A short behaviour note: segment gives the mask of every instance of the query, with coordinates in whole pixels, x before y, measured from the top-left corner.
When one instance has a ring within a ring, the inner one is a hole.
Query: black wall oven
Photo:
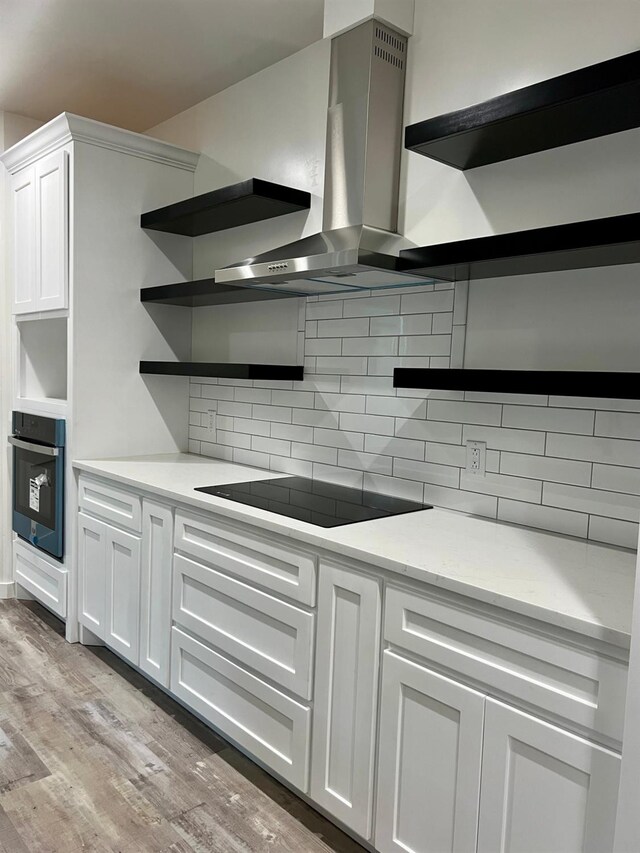
[[[13,448],[13,529],[19,536],[38,548],[61,560],[64,552],[64,468],[65,424],[64,420],[17,412],[12,413],[12,434],[8,439]]]

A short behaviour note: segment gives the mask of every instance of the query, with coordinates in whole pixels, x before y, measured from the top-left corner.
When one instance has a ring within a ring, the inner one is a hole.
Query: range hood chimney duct
[[[407,37],[374,19],[366,22],[332,39],[328,109],[323,214],[323,230],[319,233],[215,272],[216,282],[296,292],[302,295],[410,285],[424,282],[425,278],[413,272],[403,273],[398,254],[409,245],[397,234],[399,186],[407,44]]]

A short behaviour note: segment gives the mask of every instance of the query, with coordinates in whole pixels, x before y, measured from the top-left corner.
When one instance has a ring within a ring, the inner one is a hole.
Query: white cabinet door
[[[479,853],[605,853],[612,850],[620,761],[620,756],[556,727],[493,700],[487,699],[478,848]]]
[[[383,853],[473,853],[476,849],[485,696],[480,693],[404,659],[386,650],[383,656],[382,694],[379,745],[375,848]]]
[[[101,639],[105,640],[105,630],[104,626],[105,614],[106,566],[106,525],[81,512],[78,516],[78,560],[79,582],[79,622]]]
[[[11,190],[13,217],[13,314],[27,313],[37,310],[36,275],[37,246],[36,231],[36,180],[35,167],[31,166],[17,173],[11,180]]]
[[[36,310],[41,311],[67,308],[68,304],[68,156],[66,151],[59,150],[35,163],[36,181],[36,228],[38,249],[36,267]]]
[[[144,500],[142,507],[142,544],[140,606],[140,668],[164,686],[169,687],[169,673],[171,626],[171,591],[173,536],[173,514],[170,507]]]
[[[105,524],[106,572],[106,585],[105,642],[133,664],[138,665],[139,659],[139,618],[140,596],[140,538]]]
[[[373,800],[373,785],[381,612],[381,581],[329,563],[322,563],[319,572],[318,617],[311,784],[312,798],[364,838],[370,838]]]

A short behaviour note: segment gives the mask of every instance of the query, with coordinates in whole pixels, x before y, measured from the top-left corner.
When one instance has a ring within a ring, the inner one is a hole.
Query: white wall
[[[12,573],[10,504],[10,450],[4,439],[10,428],[11,394],[10,304],[9,272],[4,261],[0,266],[0,440],[2,449],[0,453],[0,538],[0,598],[12,593]],[[20,115],[0,111],[0,154],[18,141],[40,126],[42,122]],[[4,249],[6,214],[5,206],[7,177],[4,169],[0,167],[0,198],[4,200],[0,207],[0,257],[6,260],[7,254]]]

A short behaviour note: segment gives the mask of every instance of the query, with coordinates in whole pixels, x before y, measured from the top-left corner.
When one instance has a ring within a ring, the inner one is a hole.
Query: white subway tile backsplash
[[[591,481],[591,463],[570,460],[549,458],[525,454],[501,452],[500,473],[505,474],[526,477],[540,480],[584,486],[589,486]]]
[[[360,450],[364,450],[364,434],[357,432],[346,432],[339,430],[330,430],[317,427],[314,431],[314,444],[344,449]]]
[[[426,418],[426,409],[427,405],[426,400],[413,398],[397,398],[382,396],[375,396],[371,395],[366,398],[366,410],[368,414],[388,415],[394,417],[403,417],[421,419]]]
[[[627,547],[636,547],[640,510],[640,401],[418,389],[392,387],[394,367],[464,368],[468,282],[423,285],[399,291],[357,292],[299,300],[298,329],[298,361],[304,360],[305,378],[299,381],[241,381],[199,377],[190,379],[189,451],[270,470],[384,492],[461,511]],[[470,439],[487,442],[486,477],[476,477],[466,472],[467,443]],[[209,410],[217,411],[217,434],[214,441],[207,427]]]
[[[547,437],[547,455],[551,456],[620,465],[632,467],[640,467],[640,443],[629,440],[592,437],[561,435],[549,433]]]
[[[303,460],[307,460],[311,462],[319,462],[331,465],[337,465],[338,452],[335,447],[328,447],[319,445],[293,442],[291,448],[291,456]]]
[[[605,465],[597,463],[593,465],[593,476],[591,484],[595,488],[630,494],[640,495],[640,469],[610,465]]]
[[[567,535],[586,538],[589,518],[586,514],[549,507],[531,503],[526,503],[500,498],[498,508],[498,519],[506,522],[554,531]]]
[[[286,423],[274,422],[270,424],[270,437],[284,439],[290,441],[313,443],[313,427]]]
[[[453,311],[454,293],[452,289],[415,294],[405,294],[401,296],[401,314],[450,312]]]
[[[339,466],[372,473],[391,475],[393,461],[391,457],[376,454],[346,450],[341,450],[338,450],[338,464]]]
[[[380,494],[384,494],[418,503],[423,503],[423,484],[418,482],[410,481],[375,473],[365,473],[363,489]]]
[[[411,314],[407,315],[401,315],[377,317],[372,317],[370,323],[370,336],[392,336],[429,335],[433,332],[434,315],[428,314]],[[436,315],[443,318],[451,318],[451,314]],[[439,334],[446,334],[446,332],[439,332]]]
[[[340,413],[340,428],[343,430],[382,435],[394,435],[395,422],[393,417],[389,417],[376,415],[347,413]]]
[[[272,405],[297,407],[302,408],[314,408],[315,402],[314,392],[308,391],[297,390],[295,391],[272,391]]]
[[[423,441],[390,437],[377,435],[365,435],[365,451],[370,453],[415,460],[424,460],[425,446]]]
[[[252,414],[255,419],[288,423],[292,423],[292,409],[286,406],[264,405],[254,404]]]
[[[551,483],[545,483],[543,491],[543,504],[553,506],[629,521],[637,521],[640,517],[640,496],[625,495],[620,493]]]
[[[455,422],[463,424],[480,424],[490,426],[500,426],[502,409],[499,405],[492,404],[434,400],[429,400],[428,407],[428,417],[434,420]]]
[[[343,313],[343,317],[368,317],[380,315],[397,315],[400,309],[400,295],[381,295],[379,296],[365,297],[361,299],[345,301]]]
[[[501,497],[527,502],[540,503],[542,495],[542,483],[535,480],[487,472],[484,477],[475,475],[462,471],[460,477],[460,487],[468,491],[476,491]]]
[[[256,451],[283,456],[291,456],[291,442],[286,440],[259,436],[252,436],[251,449]]]
[[[425,483],[424,492],[424,501],[435,506],[495,519],[497,513],[498,499],[494,496],[454,489]]]
[[[638,530],[639,526],[637,522],[630,522],[596,516],[591,516],[589,526],[589,538],[596,541],[628,548],[636,550],[638,547]]]
[[[226,419],[218,415],[217,424],[218,429],[232,429],[237,432],[251,434],[266,436],[270,436],[271,426],[270,422],[264,421],[260,421],[249,418],[234,418],[231,424],[225,423]]]
[[[445,356],[449,357],[451,349],[451,339],[450,335],[416,335],[399,337],[399,355],[404,356]]]
[[[368,336],[369,332],[369,318],[350,318],[348,319],[322,320],[317,323],[317,336],[334,338],[339,337],[345,338],[357,336]]]
[[[483,426],[464,424],[463,429],[463,443],[470,440],[479,441],[485,441],[489,449],[512,451],[521,453],[544,454],[546,434],[542,432],[537,432],[521,429],[495,428]],[[563,454],[550,453],[550,455],[560,456]]]
[[[312,321],[339,318],[342,318],[344,301],[341,299],[332,301],[316,302],[307,302],[306,311],[306,316],[308,321]]]
[[[503,409],[503,416],[502,425],[506,427],[513,427],[527,429],[537,429],[549,432],[558,432],[576,434],[593,435],[595,412],[586,410],[576,410],[556,408],[506,405]]]
[[[319,480],[349,487],[356,488],[363,488],[363,481],[364,477],[363,472],[354,470],[326,465],[318,463],[313,463],[313,477]]]
[[[400,438],[414,439],[456,444],[461,444],[463,431],[462,424],[449,423],[430,420],[425,421],[417,419],[396,418],[395,435]]]
[[[307,338],[305,345],[305,354],[308,356],[340,356],[342,353],[343,338]]]
[[[595,435],[602,436],[640,440],[640,414],[605,411],[598,411],[596,419]]]
[[[353,338],[343,339],[342,355],[394,356],[398,354],[398,337],[367,337],[365,338]]]
[[[367,375],[367,358],[359,356],[318,356],[316,360],[316,369],[318,373],[339,373],[343,375]]]
[[[457,488],[460,482],[460,468],[405,459],[395,458],[393,465],[393,476],[409,480],[415,480],[431,484]]]

